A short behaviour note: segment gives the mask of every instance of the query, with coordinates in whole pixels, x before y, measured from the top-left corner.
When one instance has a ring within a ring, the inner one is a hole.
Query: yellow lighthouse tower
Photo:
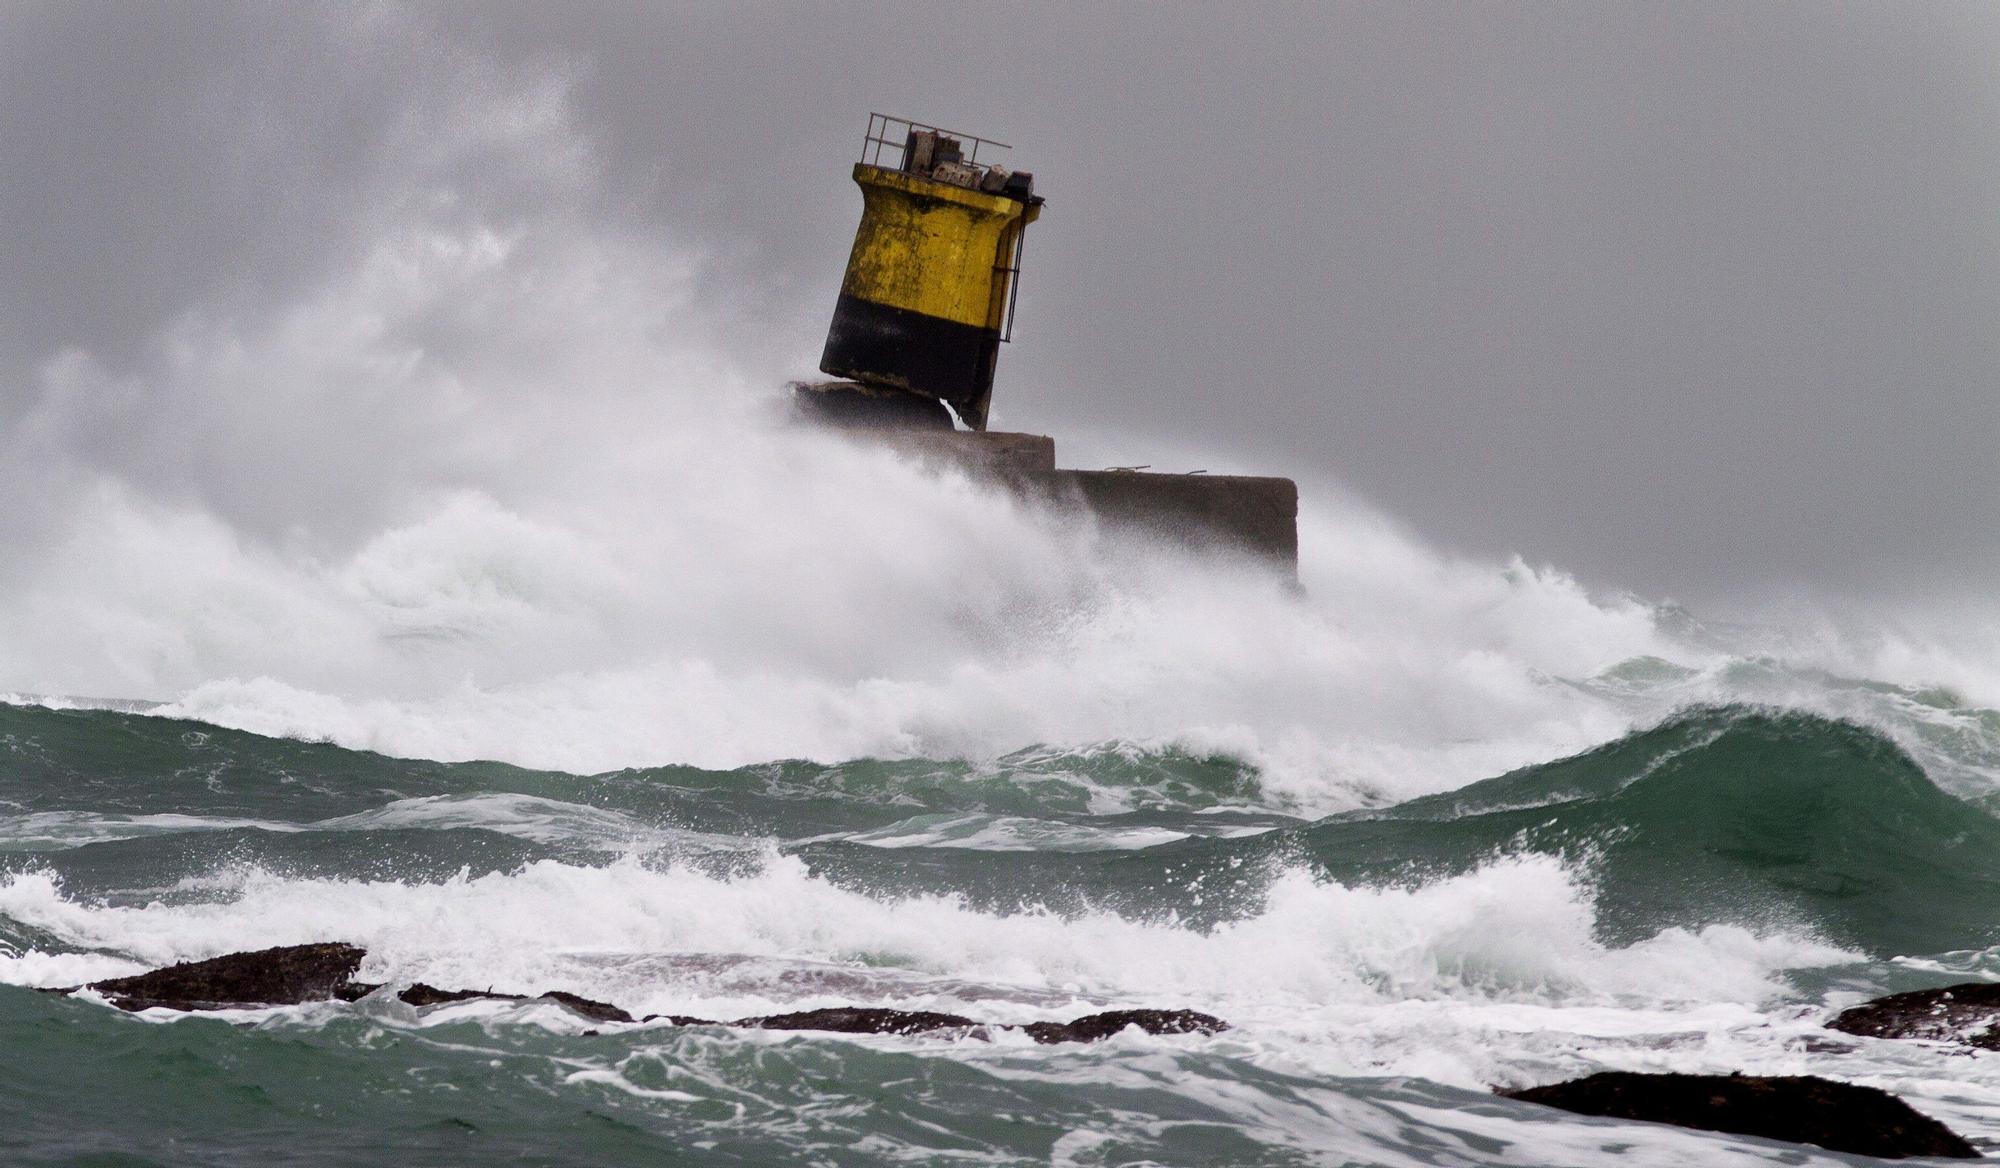
[[[1005,144],[902,119],[871,113],[862,158],[852,172],[865,201],[821,363],[822,371],[876,388],[908,391],[945,401],[970,429],[985,430],[1000,343],[1009,341],[1026,225],[1037,219],[1043,200],[1033,193],[1033,176],[992,162],[992,152]]]

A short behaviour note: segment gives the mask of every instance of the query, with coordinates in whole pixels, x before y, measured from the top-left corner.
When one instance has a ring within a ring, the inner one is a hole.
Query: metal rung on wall
[[[1005,319],[999,340],[1003,343],[1010,343],[1018,296],[1018,287],[1025,242],[1025,223],[1014,235],[1012,251],[1008,263],[995,266],[995,273],[1003,273],[1008,283],[1008,305]]]

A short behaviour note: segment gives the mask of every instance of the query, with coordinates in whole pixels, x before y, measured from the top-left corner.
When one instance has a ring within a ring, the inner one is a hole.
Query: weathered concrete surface
[[[1296,573],[1298,489],[1291,479],[1259,476],[1199,475],[1057,469],[1053,438],[1023,433],[928,430],[885,427],[851,432],[861,440],[888,447],[921,462],[982,474],[1043,506],[1086,513],[1110,531],[1144,536],[1192,550],[1225,550],[1249,554]]]
[[[2000,983],[1966,983],[1939,988],[1899,993],[1876,999],[1844,1011],[1825,1024],[1831,1029],[1865,1037],[1917,1039],[1954,1042],[1985,1049],[2000,1051]]]
[[[938,423],[916,394],[837,382],[793,384],[801,417],[867,444],[885,446],[921,463],[983,475],[1044,506],[1085,513],[1111,531],[1145,536],[1191,550],[1219,550],[1246,553],[1296,575],[1298,491],[1293,480],[1278,477],[1150,473],[1135,471],[1057,469],[1054,439],[1029,433],[960,431]]]
[[[869,386],[850,381],[825,381],[817,382],[792,382],[793,404],[803,421],[844,428],[894,428],[922,430],[928,432],[952,432],[956,423],[948,407],[938,398],[891,387]]]
[[[1297,532],[1298,490],[1293,480],[1277,477],[1161,474],[1132,471],[1056,470],[1025,476],[1020,480],[1056,506],[1080,506],[1109,529],[1138,533],[1185,548],[1232,550],[1249,554],[1295,572],[1298,553]]]
[[[1055,441],[1047,436],[1023,433],[958,431],[881,429],[866,432],[865,440],[873,444],[886,446],[907,457],[935,466],[962,469],[970,473],[993,475],[1005,481],[1015,475],[1055,472]]]
[[[1506,1097],[1587,1115],[1663,1123],[1698,1129],[1766,1138],[1889,1159],[1909,1157],[1977,1158],[1971,1145],[1943,1125],[1881,1090],[1809,1076],[1770,1077],[1604,1072],[1564,1083],[1498,1093]]]

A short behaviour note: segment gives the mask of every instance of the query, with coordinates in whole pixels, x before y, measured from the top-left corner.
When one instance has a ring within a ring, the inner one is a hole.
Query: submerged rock
[[[1864,1037],[1921,1039],[1958,1042],[1978,1048],[2000,1050],[2000,1031],[1993,1025],[2000,1020],[2000,983],[1969,983],[1889,995],[1843,1011],[1825,1024],[1831,1029]]]
[[[1130,1026],[1135,1026],[1147,1033],[1156,1035],[1192,1033],[1212,1034],[1228,1028],[1228,1024],[1213,1016],[1190,1010],[1133,1009],[1104,1012],[1083,1017],[1069,1023],[1048,1022],[1031,1024],[1022,1028],[1039,1043],[1092,1042],[1107,1038]]]
[[[487,999],[513,1001],[526,1000],[524,995],[505,993],[494,991],[446,990],[418,981],[398,992],[396,996],[402,1002],[420,1008],[463,1001]]]
[[[1963,1138],[1884,1091],[1810,1076],[1726,1076],[1662,1073],[1602,1072],[1580,1079],[1547,1086],[1497,1092],[1503,1096],[1587,1115],[1672,1124],[1689,1128],[1760,1137],[1889,1159],[1909,1157],[1974,1158],[1979,1155]]]
[[[547,991],[539,997],[557,1002],[574,1012],[595,1021],[626,1023],[636,1022],[634,1017],[620,1007],[563,991]]]
[[[858,1007],[836,1007],[815,1010],[742,1019],[728,1024],[736,1027],[782,1030],[814,1030],[841,1033],[880,1033],[906,1035],[946,1029],[970,1029],[981,1025],[972,1019],[956,1015],[926,1011],[906,1011],[884,1008]]]
[[[90,984],[121,1009],[138,1010],[158,1006],[187,1011],[294,1004],[331,999],[354,1001],[383,987],[351,980],[366,954],[360,947],[338,943],[320,943],[240,953]],[[1148,1009],[1110,1011],[1086,1016],[1069,1023],[1046,1022],[1020,1026],[989,1024],[954,1014],[873,1007],[834,1007],[721,1022],[682,1015],[648,1015],[643,1022],[664,1021],[674,1025],[905,1035],[949,1031],[981,1037],[994,1030],[1021,1030],[1043,1044],[1098,1041],[1133,1025],[1151,1034],[1215,1033],[1228,1027],[1222,1020],[1197,1011]],[[453,990],[417,981],[394,995],[403,1003],[422,1008],[480,999],[516,1002],[548,999],[592,1021],[618,1023],[639,1021],[622,1008],[564,991],[549,991],[536,996],[496,991]]]
[[[397,998],[405,1003],[419,1008],[471,1000],[527,1001],[536,1000],[551,1000],[580,1015],[595,1021],[630,1023],[636,1021],[629,1013],[618,1007],[564,991],[548,991],[536,996],[495,991],[445,990],[419,981],[396,994]]]
[[[814,1030],[844,1033],[882,1033],[904,1035],[951,1030],[983,1037],[995,1030],[1020,1030],[1042,1044],[1100,1041],[1133,1025],[1150,1034],[1214,1033],[1229,1027],[1222,1020],[1196,1011],[1145,1009],[1111,1011],[1086,1016],[1068,1023],[1044,1022],[1018,1026],[982,1023],[964,1016],[926,1011],[905,1011],[882,1008],[842,1007],[738,1020],[728,1025],[765,1029]]]
[[[93,982],[88,985],[120,1008],[133,1011],[156,1007],[187,1011],[298,1004],[326,999],[354,1000],[379,987],[351,981],[366,953],[360,948],[342,943],[318,943],[231,954],[203,961],[182,963],[139,975]]]

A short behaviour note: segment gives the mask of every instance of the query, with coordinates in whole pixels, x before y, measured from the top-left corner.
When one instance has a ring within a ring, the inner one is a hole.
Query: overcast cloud
[[[1344,485],[1446,547],[1562,565],[1592,582],[1699,600],[1798,587],[1829,593],[1977,590],[2000,561],[2000,394],[2000,10],[1986,4],[1395,4],[1318,6],[548,5],[371,6],[8,4],[0,7],[0,418],[17,426],[54,355],[84,350],[113,376],[190,308],[213,314],[285,300],[418,200],[464,199],[497,216],[558,214],[703,256],[695,297],[732,326],[727,347],[745,370],[773,381],[812,372],[860,201],[846,174],[870,109],[960,126],[1009,141],[1051,201],[1030,242],[1016,344],[1003,355],[995,425],[1055,433],[1078,456],[1130,464],[1193,449],[1212,467],[1298,475],[1310,491]],[[454,132],[439,154],[428,118],[560,124],[548,136]]]

